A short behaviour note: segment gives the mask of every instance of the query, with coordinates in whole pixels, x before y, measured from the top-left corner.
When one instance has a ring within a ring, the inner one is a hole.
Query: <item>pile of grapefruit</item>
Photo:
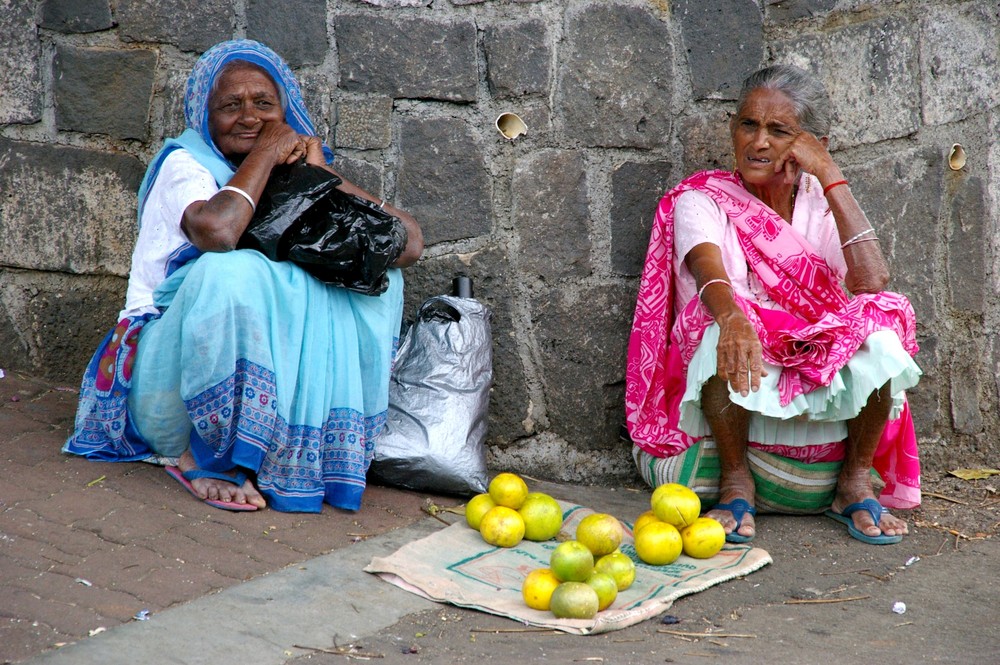
[[[525,538],[532,541],[544,541],[555,537],[559,532],[563,523],[562,509],[556,500],[547,494],[539,492],[530,492],[524,480],[516,474],[505,472],[494,477],[489,485],[487,493],[477,495],[467,503],[465,511],[466,522],[472,528],[479,531],[484,541],[498,547],[514,547]]]
[[[612,604],[620,591],[627,589],[635,580],[635,563],[618,549],[624,536],[624,527],[613,515],[599,513],[586,516],[577,526],[575,539],[560,543],[551,553],[548,568],[537,569],[528,574],[522,586],[522,595],[526,604],[534,609],[552,612],[557,618],[589,619]]]
[[[583,518],[576,527],[575,539],[562,542],[551,552],[548,567],[532,570],[522,583],[522,596],[527,606],[542,611],[551,611],[557,618],[590,619],[613,604],[618,594],[631,586],[636,576],[635,562],[619,549],[626,532],[618,519],[607,513],[595,513]],[[655,566],[671,564],[683,553],[692,558],[710,558],[720,551],[725,542],[725,531],[717,520],[700,516],[700,498],[687,486],[671,483],[658,486],[651,496],[650,509],[636,519],[633,530],[636,555],[644,563]],[[498,547],[514,547],[523,540],[546,541],[556,537],[563,526],[563,511],[555,498],[540,492],[530,492],[524,480],[516,474],[505,472],[494,477],[486,493],[478,495],[467,503],[465,514],[467,524],[478,531],[485,542]]]

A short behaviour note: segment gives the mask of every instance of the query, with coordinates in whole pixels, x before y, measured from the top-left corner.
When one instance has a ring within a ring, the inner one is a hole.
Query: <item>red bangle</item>
[[[823,188],[823,195],[826,196],[830,190],[840,185],[848,185],[848,182],[845,178],[844,180],[840,180],[832,183]]]

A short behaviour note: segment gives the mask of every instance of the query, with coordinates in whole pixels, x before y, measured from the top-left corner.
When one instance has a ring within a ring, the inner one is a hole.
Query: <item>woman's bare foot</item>
[[[254,505],[260,508],[266,507],[266,501],[253,484],[251,480],[247,479],[242,486],[211,478],[196,478],[189,481],[200,498],[219,501]],[[178,467],[182,473],[199,469],[189,450],[185,451],[178,460]],[[236,475],[234,471],[231,475]]]
[[[908,527],[906,521],[891,514],[884,508],[878,525],[874,524],[871,514],[866,510],[858,510],[851,515],[855,527],[867,536],[876,537],[883,535],[892,536],[908,534]],[[837,494],[831,506],[832,511],[839,514],[849,505],[860,502],[866,499],[876,499],[871,484],[870,477],[866,471],[861,478],[847,478],[841,477],[838,482]]]
[[[752,508],[755,494],[755,488],[752,476],[748,470],[746,474],[726,474],[720,482],[720,504],[727,504],[738,499],[745,500]],[[754,516],[748,511],[742,516],[742,522],[738,524],[732,512],[724,509],[707,511],[706,515],[720,522],[727,534],[734,532],[744,537],[751,538],[755,535],[755,523]]]

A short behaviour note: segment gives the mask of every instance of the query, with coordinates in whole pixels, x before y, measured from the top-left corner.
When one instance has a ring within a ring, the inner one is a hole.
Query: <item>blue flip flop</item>
[[[865,510],[871,516],[875,525],[879,525],[881,516],[886,511],[876,499],[868,498],[862,501],[848,505],[842,512],[838,513],[830,508],[823,513],[828,517],[847,525],[849,535],[858,540],[867,544],[880,545],[900,543],[903,535],[889,535],[869,536],[856,527],[851,517],[856,511]]]
[[[719,503],[712,507],[709,512],[713,510],[721,510],[730,512],[737,523],[732,532],[726,534],[726,541],[732,543],[746,543],[752,540],[754,536],[745,536],[738,533],[738,530],[742,525],[744,517],[748,512],[751,516],[756,516],[756,510],[749,502],[741,498],[738,498],[728,503]]]

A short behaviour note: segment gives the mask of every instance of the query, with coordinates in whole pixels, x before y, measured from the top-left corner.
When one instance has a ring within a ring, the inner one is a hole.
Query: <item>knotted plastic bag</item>
[[[337,189],[342,179],[320,167],[298,162],[292,165],[275,167],[253,217],[238,244],[242,248],[256,249],[274,261],[291,260],[320,280],[369,295],[379,295],[387,289],[386,270],[399,258],[406,246],[407,234],[401,221],[370,202]]]
[[[485,443],[492,371],[491,311],[473,298],[438,296],[429,299],[419,308],[416,319],[401,339],[390,379],[387,425],[377,440],[370,475],[384,483],[418,491],[465,495],[486,492],[488,478]]]

